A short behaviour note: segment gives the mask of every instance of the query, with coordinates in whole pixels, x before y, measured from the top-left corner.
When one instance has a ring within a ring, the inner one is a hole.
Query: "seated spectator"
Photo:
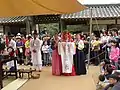
[[[99,80],[96,87],[96,90],[100,90],[104,89],[105,86],[109,84],[110,83],[105,83],[105,76],[103,75],[99,75]]]
[[[111,74],[109,77],[109,84],[102,90],[120,90],[120,86],[119,77],[118,78],[117,74]]]

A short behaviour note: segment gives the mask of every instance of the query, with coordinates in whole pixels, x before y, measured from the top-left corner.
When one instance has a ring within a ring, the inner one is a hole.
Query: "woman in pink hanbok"
[[[60,76],[62,73],[62,69],[61,58],[59,54],[58,53],[58,45],[59,39],[57,34],[56,34],[53,41],[52,40],[52,45],[51,46],[53,51],[52,54],[52,74],[58,76]]]
[[[113,40],[111,42],[112,47],[111,45],[111,49],[109,57],[112,63],[112,64],[116,66],[116,69],[118,69],[118,61],[120,53],[120,51],[117,44],[117,41]]]

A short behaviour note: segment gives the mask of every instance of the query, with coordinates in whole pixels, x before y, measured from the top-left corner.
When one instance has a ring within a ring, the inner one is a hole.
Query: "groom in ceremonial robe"
[[[74,42],[71,41],[73,41],[69,32],[64,32],[62,35],[62,40],[60,43],[59,41],[58,48],[59,55],[61,55],[62,65],[62,71],[63,75],[72,76],[76,75],[75,74],[73,64],[73,56],[75,53],[75,46]]]
[[[41,51],[42,41],[38,38],[38,34],[36,30],[34,30],[34,34],[33,32],[34,37],[30,42],[30,49],[32,58],[32,62],[34,67],[37,71],[41,72],[42,68],[42,64]]]

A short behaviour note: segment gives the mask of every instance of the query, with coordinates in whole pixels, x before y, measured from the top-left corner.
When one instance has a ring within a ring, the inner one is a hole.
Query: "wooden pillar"
[[[65,30],[67,29],[67,26],[65,22],[63,21],[62,25],[64,26],[62,27],[64,31]]]
[[[35,29],[36,31],[36,24],[33,22],[32,21],[31,27],[32,31],[31,29],[31,34]]]
[[[107,25],[107,30],[109,30],[109,25]]]
[[[60,27],[59,25],[61,32],[67,29],[67,26],[63,20],[60,20]]]
[[[2,65],[1,54],[0,56],[0,90],[3,88],[2,75]]]
[[[119,24],[117,23],[117,19],[115,19],[115,25]]]
[[[3,34],[5,34],[5,25],[3,25]]]
[[[29,21],[30,17],[27,17],[26,24],[26,28],[27,36],[30,32],[30,19]]]
[[[39,33],[39,24],[34,25],[36,26],[37,33]]]
[[[62,29],[61,28],[61,22],[59,20],[59,33],[60,33]]]

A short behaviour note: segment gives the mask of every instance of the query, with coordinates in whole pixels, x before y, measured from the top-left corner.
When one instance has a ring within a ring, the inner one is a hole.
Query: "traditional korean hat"
[[[66,38],[66,34],[68,37],[67,36],[68,40],[69,41],[73,41],[71,35],[68,31],[66,31],[62,33],[62,40],[64,41]]]
[[[34,30],[33,35],[38,35],[37,30]]]
[[[10,34],[9,37],[14,37],[14,35],[12,34]]]

